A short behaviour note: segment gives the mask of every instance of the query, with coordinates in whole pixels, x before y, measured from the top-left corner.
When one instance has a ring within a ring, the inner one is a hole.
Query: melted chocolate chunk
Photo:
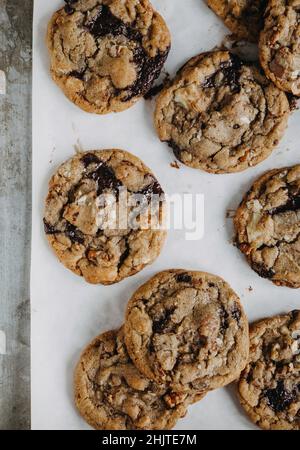
[[[46,234],[50,235],[57,234],[58,232],[55,228],[55,227],[51,225],[44,219],[43,218],[44,225],[44,229]]]
[[[176,281],[179,282],[190,283],[192,281],[192,277],[186,273],[183,273],[176,275]]]
[[[228,327],[228,314],[224,307],[222,305],[220,312],[220,319],[221,323],[220,327],[221,333],[224,333]]]
[[[154,195],[158,195],[159,196],[164,195],[164,193],[160,185],[157,180],[153,180],[153,182],[148,185],[136,193],[136,194],[145,196],[148,202],[150,201],[152,196]]]
[[[165,329],[166,329],[167,324],[172,314],[175,310],[175,307],[173,307],[165,312],[165,314],[160,319],[156,320],[153,321],[152,329],[154,333],[160,333]]]
[[[251,24],[251,20],[252,18],[252,23],[254,18],[259,21],[259,30],[263,29],[264,23],[264,15],[267,5],[267,0],[260,0],[256,2],[253,2],[255,3],[249,2],[249,3],[242,13],[242,21],[244,22],[248,22],[250,26]],[[250,17],[250,21],[249,23],[249,19]]]
[[[281,412],[288,408],[294,400],[296,396],[296,391],[291,392],[285,389],[283,380],[279,380],[275,389],[269,389],[264,391],[264,395],[268,400],[268,404],[273,410],[277,412]]]
[[[182,160],[180,159],[182,150],[180,148],[173,140],[168,140],[170,141],[167,141],[168,146],[172,149],[176,158],[180,161]]]
[[[81,159],[86,169],[89,165],[94,164],[100,164],[101,162],[99,158],[95,155],[91,153],[86,153]]]
[[[272,279],[275,273],[273,269],[268,269],[262,265],[252,263],[252,267],[254,271],[258,273],[258,275],[262,277],[262,278],[271,279]]]
[[[125,242],[125,249],[123,253],[121,254],[118,265],[118,271],[121,268],[125,260],[126,260],[130,253],[130,247],[128,243],[128,239],[126,239]]]
[[[218,70],[211,76],[206,79],[202,86],[205,88],[212,88],[216,87],[217,83],[217,78],[221,72],[223,76],[222,85],[225,81],[225,84],[230,87],[230,90],[234,93],[240,92],[240,85],[239,81],[241,66],[242,68],[242,63],[240,59],[235,55],[231,54],[230,60],[222,63],[219,70]]]
[[[51,225],[44,219],[44,229],[46,234],[51,235],[59,234],[63,233],[74,243],[78,243],[83,244],[84,242],[84,237],[81,231],[79,230],[73,225],[68,222],[67,223],[64,231],[58,230],[53,226]]]
[[[157,85],[152,87],[144,96],[145,101],[146,100],[150,100],[161,92],[164,87],[163,83],[161,83]]]
[[[292,310],[290,313],[290,314],[292,318],[292,320],[297,320],[298,316],[300,312],[300,310]]]
[[[202,347],[203,347],[207,344],[208,340],[208,337],[204,335],[199,335],[199,337],[196,341],[195,344],[197,348]]]
[[[160,52],[153,58],[149,58],[142,46],[135,48],[134,55],[134,61],[137,67],[138,76],[136,80],[133,85],[128,88],[128,94],[123,101],[128,101],[137,96],[143,95],[147,93],[151,88],[156,79],[159,77],[160,73],[169,53],[169,48],[164,52]]]
[[[283,213],[289,211],[296,211],[300,209],[300,195],[298,192],[298,195],[292,196],[290,196],[288,201],[285,204],[275,208],[269,211],[269,214],[273,215]]]
[[[238,322],[240,321],[241,315],[241,311],[240,309],[236,304],[234,308],[231,312],[232,315],[234,319]]]
[[[298,103],[299,99],[299,98],[290,93],[286,93],[289,102],[290,108],[290,110],[293,111],[299,109]]]
[[[82,232],[79,230],[73,225],[69,223],[67,223],[66,227],[64,232],[67,237],[74,243],[84,244],[84,238]]]
[[[65,0],[65,2],[66,4],[64,9],[67,14],[72,14],[74,12],[74,8],[71,6],[74,5],[76,3],[77,3],[78,0]]]
[[[131,24],[126,24],[120,19],[113,14],[110,9],[107,5],[102,5],[99,7],[99,11],[96,17],[91,21],[86,23],[86,26],[91,34],[96,38],[102,37],[110,34],[116,36],[123,35],[128,39],[133,41],[140,42],[142,41],[142,36],[140,32],[134,29]]]
[[[71,76],[80,80],[83,80],[84,79],[84,75],[85,71],[84,70],[82,71],[72,71],[68,74]]]
[[[109,189],[114,191],[118,197],[119,189],[123,184],[116,178],[114,171],[105,163],[99,160],[99,164],[95,171],[89,174],[88,177],[94,180],[97,184],[97,195],[101,195],[105,190]]]

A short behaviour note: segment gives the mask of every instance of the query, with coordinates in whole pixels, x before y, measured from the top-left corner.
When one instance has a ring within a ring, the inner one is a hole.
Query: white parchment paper
[[[73,369],[82,349],[97,334],[121,325],[127,301],[138,286],[160,270],[176,267],[208,271],[224,277],[240,296],[250,321],[300,307],[299,290],[277,287],[255,274],[248,266],[244,258],[232,244],[232,220],[226,218],[226,211],[237,207],[243,195],[256,177],[269,169],[300,162],[299,128],[300,112],[295,112],[290,119],[288,131],[278,147],[269,158],[257,167],[239,174],[223,175],[212,175],[180,165],[180,170],[170,167],[175,158],[166,145],[159,141],[153,129],[153,101],[142,101],[123,113],[101,116],[85,113],[68,101],[50,78],[48,56],[45,44],[46,25],[52,13],[64,3],[60,0],[35,0],[34,20],[33,73],[33,204],[31,289],[32,327],[32,428],[37,429],[89,429],[73,407],[72,386]],[[171,231],[162,254],[154,264],[133,277],[113,286],[105,287],[88,285],[58,262],[49,247],[43,232],[43,204],[49,178],[60,163],[73,155],[76,146],[86,150],[117,147],[128,150],[140,157],[154,172],[167,193],[203,193],[205,197],[205,237],[198,241],[186,241],[184,231]],[[202,0],[153,0],[154,5],[167,21],[172,34],[172,49],[165,68],[171,75],[191,56],[220,44],[227,31]],[[178,423],[177,429],[254,429],[239,405],[233,385],[210,393],[203,401],[190,408],[189,414]]]

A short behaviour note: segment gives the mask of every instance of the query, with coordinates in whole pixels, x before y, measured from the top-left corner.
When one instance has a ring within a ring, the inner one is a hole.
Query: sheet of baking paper
[[[227,212],[236,208],[243,194],[258,175],[269,169],[300,162],[299,128],[300,112],[292,114],[285,137],[270,158],[257,167],[239,174],[227,175],[212,175],[182,166],[178,169],[170,167],[175,158],[166,145],[160,142],[154,132],[152,118],[154,102],[142,100],[127,112],[102,117],[83,112],[67,100],[50,78],[48,57],[45,42],[46,27],[53,11],[63,5],[61,0],[35,0],[34,22],[33,115],[33,198],[31,290],[32,328],[32,428],[37,429],[85,429],[89,428],[74,409],[72,393],[72,378],[74,366],[83,347],[97,334],[121,325],[127,301],[136,288],[157,272],[171,267],[197,269],[215,273],[225,278],[240,296],[250,321],[286,311],[300,306],[299,290],[276,287],[251,271],[241,254],[232,244],[232,220],[226,217]],[[48,245],[43,232],[43,203],[47,190],[48,179],[58,165],[74,154],[76,148],[88,150],[115,147],[126,149],[140,157],[155,173],[167,193],[203,193],[205,200],[205,233],[203,239],[187,242],[185,231],[170,231],[164,250],[156,262],[137,275],[114,286],[106,287],[89,285],[63,267],[56,259]],[[153,0],[154,5],[167,21],[172,34],[172,49],[165,69],[172,75],[191,55],[211,49],[220,43],[228,31],[201,0]],[[248,420],[239,405],[234,385],[209,393],[204,400],[190,408],[189,414],[178,423],[177,429],[250,429],[255,428]]]

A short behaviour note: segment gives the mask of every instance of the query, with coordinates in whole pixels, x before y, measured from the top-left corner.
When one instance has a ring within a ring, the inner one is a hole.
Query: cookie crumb
[[[173,168],[180,169],[180,167],[177,161],[175,159],[171,164],[170,162],[170,166]]]

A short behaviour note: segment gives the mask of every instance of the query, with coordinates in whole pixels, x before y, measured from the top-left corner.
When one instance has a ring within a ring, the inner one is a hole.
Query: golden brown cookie
[[[225,385],[238,378],[247,361],[249,347],[248,332],[248,322],[238,297],[226,282],[217,276],[201,272],[178,270],[169,270],[157,274],[137,290],[128,303],[125,325],[125,340],[129,355],[137,367],[145,376],[158,382],[169,382],[175,391],[185,390],[190,393],[202,393]]]
[[[227,51],[216,51],[202,54],[191,59],[179,72],[172,84],[163,89],[156,102],[155,125],[160,140],[168,143],[177,158],[186,165],[213,173],[226,173],[242,171],[257,164],[267,158],[279,142],[287,125],[290,108],[286,95],[265,77],[256,65],[243,63],[237,56]]]
[[[165,241],[164,213],[165,201],[163,190],[151,171],[137,157],[127,152],[117,149],[79,153],[61,165],[51,179],[49,185],[49,192],[46,200],[44,220],[45,233],[51,246],[59,259],[67,268],[91,283],[112,284],[138,272],[157,258]]]
[[[75,402],[80,413],[87,422],[96,429],[109,430],[129,430],[138,429],[155,430],[172,428],[180,418],[185,416],[190,397],[185,393],[176,393],[163,384],[158,384],[144,377],[132,363],[127,353],[123,337],[123,329],[118,331],[110,331],[102,334],[92,341],[89,346],[85,349],[75,370]]]
[[[71,101],[81,108],[88,112],[103,114],[125,110],[134,104],[137,100],[145,95],[159,75],[170,50],[170,33],[162,17],[155,11],[148,0],[86,0],[66,0],[66,6],[55,13],[48,26],[47,40],[51,61],[51,74],[53,79]]]
[[[258,42],[259,34],[263,26],[263,18],[267,0],[207,0],[208,5],[224,22],[227,27],[240,39],[244,39],[253,42]]]
[[[258,179],[247,193],[237,211],[234,220],[237,247],[245,254],[250,265],[259,275],[272,281],[276,285],[300,288],[300,168],[300,164],[292,167],[271,170]]]
[[[263,68],[266,74],[279,88],[296,96],[300,96],[300,4],[299,0],[269,0],[267,9],[266,10],[264,27],[260,36],[260,40],[259,44],[260,50],[260,60]]]
[[[291,313],[262,320],[254,324],[250,330],[250,352],[248,364],[241,376],[238,387],[241,403],[253,422],[264,429],[283,430],[300,430],[300,311],[292,311]]]

